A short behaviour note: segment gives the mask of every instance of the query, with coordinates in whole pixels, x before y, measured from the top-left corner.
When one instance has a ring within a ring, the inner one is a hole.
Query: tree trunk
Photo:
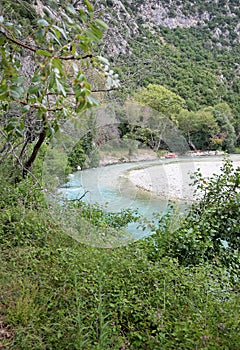
[[[188,131],[188,143],[191,148],[195,151],[197,150],[195,146],[191,140],[190,138],[190,134]]]
[[[44,126],[39,136],[37,143],[36,143],[32,152],[30,156],[26,162],[25,163],[23,169],[23,177],[25,177],[28,173],[31,167],[34,162],[41,147],[46,138],[46,129]]]

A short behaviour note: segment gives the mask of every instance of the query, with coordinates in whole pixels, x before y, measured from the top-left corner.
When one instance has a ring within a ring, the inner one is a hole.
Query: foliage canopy
[[[50,0],[41,9],[41,15],[36,15],[33,28],[29,27],[27,35],[21,24],[9,20],[6,13],[0,16],[1,68],[0,98],[1,104],[1,135],[3,139],[3,158],[10,154],[15,156],[24,173],[28,172],[32,165],[38,152],[45,140],[50,139],[59,128],[62,121],[68,118],[78,118],[82,112],[98,103],[91,93],[91,87],[87,73],[89,69],[101,73],[106,83],[103,88],[117,84],[116,77],[108,67],[108,60],[97,54],[96,48],[103,36],[103,31],[107,29],[107,25],[95,15],[93,6],[87,1],[79,7],[70,3],[60,3]]]

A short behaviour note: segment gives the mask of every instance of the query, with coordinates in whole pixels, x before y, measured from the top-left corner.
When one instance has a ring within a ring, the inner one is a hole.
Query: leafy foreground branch
[[[20,19],[10,21],[4,7],[1,8],[0,25],[0,54],[1,58],[0,91],[1,134],[0,145],[0,162],[11,156],[22,171],[24,176],[31,171],[32,166],[40,150],[46,142],[50,140],[66,120],[70,118],[81,120],[83,112],[99,103],[92,95],[92,91],[103,91],[108,90],[118,85],[117,77],[109,67],[109,61],[98,54],[98,46],[101,41],[107,26],[96,14],[92,5],[87,0],[76,5],[55,1],[47,1],[40,14],[37,14],[33,5],[32,9],[36,16],[31,26],[23,26]]]

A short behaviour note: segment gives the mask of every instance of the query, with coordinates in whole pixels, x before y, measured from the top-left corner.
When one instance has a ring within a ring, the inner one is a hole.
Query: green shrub
[[[175,219],[174,207],[168,213],[160,219],[156,234],[149,238],[149,243],[153,249],[149,249],[149,259],[155,261],[161,259],[165,254],[177,258],[180,263],[186,266],[196,265],[208,261],[219,261],[231,271],[232,278],[238,280],[238,272],[240,265],[239,243],[240,233],[240,171],[239,167],[234,169],[232,162],[227,157],[222,165],[220,175],[214,175],[208,180],[202,177],[200,172],[195,174],[196,195],[201,198],[197,202],[193,204],[186,218],[182,220],[180,227],[177,229],[172,229],[172,224]]]

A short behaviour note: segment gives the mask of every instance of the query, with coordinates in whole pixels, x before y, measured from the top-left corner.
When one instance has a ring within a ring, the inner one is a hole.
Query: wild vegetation
[[[100,77],[101,72],[105,83],[110,86],[118,84],[108,66],[108,60],[99,55],[91,53],[102,38],[103,32],[108,27],[100,18],[95,18],[93,6],[86,0],[82,9],[77,10],[72,4],[61,5],[54,1],[41,8],[43,15],[33,21],[33,27],[29,25],[23,32],[22,23],[9,22],[9,15],[3,6],[2,10],[3,14],[0,20],[1,48],[1,68],[2,72],[0,89],[2,112],[2,126],[1,135],[3,142],[2,157],[6,158],[13,155],[13,148],[16,152],[14,158],[22,169],[24,175],[29,172],[40,150],[46,141],[50,140],[59,129],[64,120],[71,118],[76,118],[87,109],[97,104],[97,100],[92,95],[88,75],[88,69]],[[28,6],[26,12],[30,11]]]
[[[140,222],[152,228],[153,234],[149,238],[116,247],[112,237],[104,237],[105,229],[115,234],[126,227],[128,222],[141,220],[137,212],[126,211],[111,213],[98,206],[89,206],[79,201],[68,202],[75,211],[77,220],[86,224],[84,233],[93,234],[91,244],[80,242],[77,236],[69,236],[60,223],[54,220],[45,197],[44,184],[41,179],[43,157],[58,129],[64,126],[67,119],[80,120],[83,125],[87,120],[81,120],[84,111],[97,103],[90,91],[107,90],[118,83],[117,75],[109,69],[108,62],[99,52],[105,24],[88,1],[80,2],[45,1],[40,17],[33,1],[16,1],[4,0],[1,5],[0,26],[1,57],[0,88],[1,117],[0,208],[0,277],[0,348],[20,350],[41,349],[127,349],[238,349],[240,345],[239,320],[239,301],[240,167],[235,169],[228,157],[224,160],[221,173],[207,180],[198,172],[195,176],[197,202],[192,205],[187,215],[176,221],[177,210],[173,204],[163,217],[157,213],[154,222]],[[178,125],[190,144],[200,148],[221,148],[233,152],[238,144],[238,105],[237,84],[230,79],[236,51],[229,52],[222,49],[218,56],[215,49],[203,61],[193,55],[207,53],[196,40],[190,40],[193,30],[196,36],[203,36],[203,32],[192,29],[162,29],[168,42],[165,46],[158,44],[170,70],[144,69],[145,55],[151,56],[154,35],[147,31],[149,51],[142,52],[142,69],[135,70],[133,57],[140,57],[137,46],[132,45],[133,55],[126,56],[124,65],[121,57],[112,62],[122,79],[129,73],[133,84],[107,98],[124,98],[129,92],[135,100],[159,110],[156,117],[166,116]],[[95,129],[93,134],[85,133],[65,159],[57,159],[52,168],[56,177],[59,164],[75,169],[89,161],[97,134]],[[158,131],[127,124],[119,110],[119,128],[116,132],[126,143],[138,141],[154,149],[161,144]],[[226,86],[210,74],[213,68],[207,67],[206,62],[212,63],[213,55],[217,55],[215,69],[220,69],[220,56],[224,58],[222,68],[227,82]],[[194,44],[189,54],[194,68],[184,69],[184,47],[189,48]],[[108,248],[99,248],[99,241],[107,239]],[[203,2],[214,9],[214,18],[218,15],[214,4]],[[60,157],[53,148],[53,159]],[[190,76],[200,80],[195,85]],[[141,79],[141,88],[138,92],[136,87]],[[170,71],[173,79],[166,78]],[[113,2],[107,1],[107,5],[111,7]],[[186,12],[191,10],[184,4]],[[186,37],[180,37],[186,31]]]
[[[1,227],[0,231],[1,257],[1,346],[12,349],[159,349],[191,348],[236,349],[239,345],[239,251],[239,190],[240,169],[234,171],[230,162],[226,161],[219,177],[214,177],[207,183],[198,174],[196,181],[204,196],[191,210],[177,230],[172,227],[174,220],[174,208],[170,208],[168,214],[160,219],[155,229],[156,233],[147,239],[117,248],[94,248],[101,238],[97,235],[91,245],[81,243],[66,234],[50,215],[42,192],[29,176],[15,186],[10,176],[11,168],[1,168]],[[86,206],[81,215],[91,220],[91,225],[99,230],[105,227],[120,227],[132,220],[131,213],[123,213],[114,217],[100,209],[89,210]]]

